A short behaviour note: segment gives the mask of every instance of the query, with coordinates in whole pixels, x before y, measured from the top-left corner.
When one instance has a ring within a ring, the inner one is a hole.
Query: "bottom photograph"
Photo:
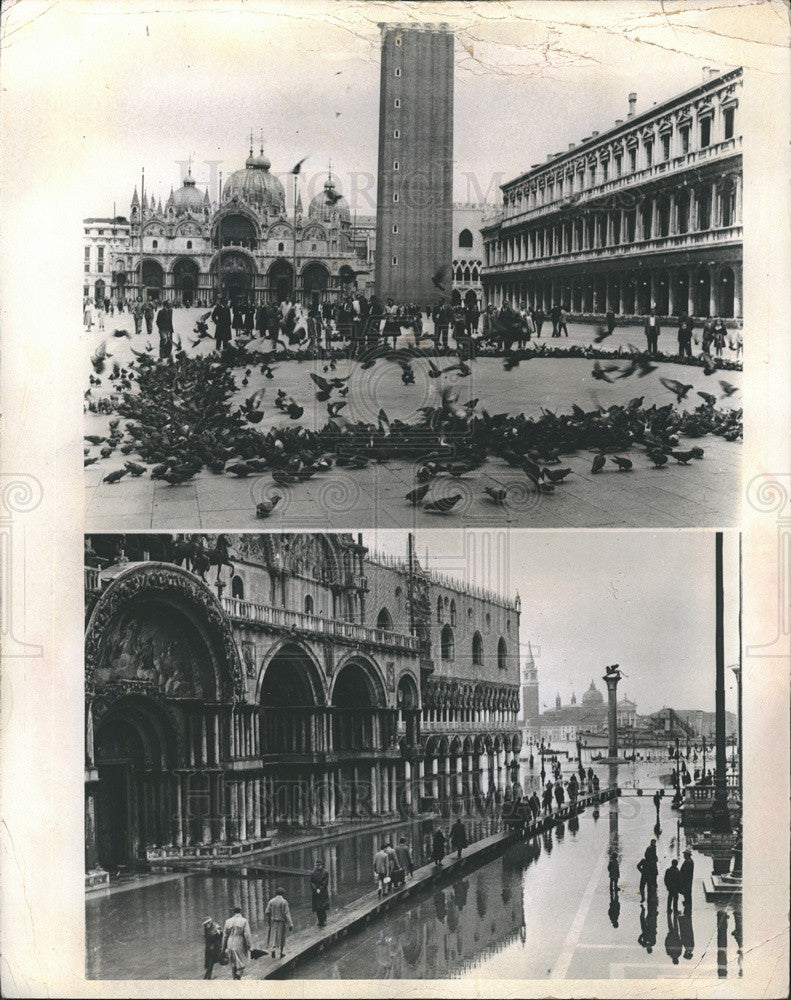
[[[207,534],[93,534],[85,536],[85,886],[86,974],[89,979],[443,979],[473,977],[542,980],[683,979],[700,984],[743,974],[742,924],[741,539],[737,532],[446,530],[412,532]]]

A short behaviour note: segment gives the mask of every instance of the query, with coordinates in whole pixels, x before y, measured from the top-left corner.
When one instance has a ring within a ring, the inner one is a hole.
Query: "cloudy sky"
[[[520,636],[523,658],[530,643],[539,673],[540,702],[551,708],[559,691],[564,705],[576,691],[578,700],[593,680],[601,691],[604,666],[618,662],[624,674],[618,692],[636,701],[640,713],[650,713],[665,706],[713,710],[715,675],[715,537],[712,531],[508,531],[493,529],[484,532],[447,529],[416,532],[416,550],[423,564],[428,550],[428,567],[521,599]],[[734,533],[726,533],[724,547],[725,591],[725,666],[738,662],[738,540]],[[363,532],[365,545],[404,557],[407,538],[402,531]],[[735,678],[727,671],[727,708],[735,710]]]
[[[328,161],[360,214],[375,206],[380,21],[444,20],[456,30],[455,111],[455,197],[460,200],[494,199],[500,182],[626,116],[628,92],[636,91],[638,111],[699,83],[708,64],[723,71],[765,53],[766,46],[728,37],[729,0],[707,4],[605,3],[406,4],[384,3],[297,3],[164,0],[158,3],[24,0],[8,12],[3,70],[9,127],[16,127],[14,152],[28,184],[41,190],[51,186],[82,216],[127,212],[131,192],[145,165],[147,189],[163,201],[180,180],[189,156],[199,183],[216,185],[217,168],[227,174],[243,166],[252,127],[257,148],[261,129],[274,172],[285,172],[306,155],[303,199],[322,186]]]

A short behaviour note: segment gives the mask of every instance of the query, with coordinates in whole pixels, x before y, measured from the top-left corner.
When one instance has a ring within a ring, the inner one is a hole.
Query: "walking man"
[[[404,871],[406,877],[411,877],[414,871],[414,867],[410,850],[405,837],[401,836],[395,850],[396,855],[399,867]]]
[[[660,815],[660,805],[662,796],[659,790],[656,790],[653,797],[653,800],[656,811],[656,816],[657,824],[659,823]]]
[[[252,945],[250,927],[247,919],[242,916],[241,907],[237,905],[233,909],[233,914],[225,921],[222,943],[222,950],[227,951],[233,979],[241,979],[245,967],[250,957],[250,952]]]
[[[468,845],[465,825],[458,816],[450,830],[450,841],[453,848],[457,853],[457,861],[461,860],[463,848]]]
[[[230,342],[231,336],[231,311],[222,297],[213,310],[211,316],[212,321],[215,325],[215,336],[216,348],[219,352]]]
[[[160,359],[171,358],[173,340],[173,328],[172,309],[167,300],[165,300],[157,315],[156,319],[159,336],[159,353]]]
[[[329,908],[329,874],[323,865],[322,859],[317,857],[314,869],[310,877],[310,882],[312,898],[312,910],[316,914],[318,926],[323,928],[326,924],[327,913]]]
[[[204,936],[204,979],[212,979],[213,966],[219,962],[222,951],[223,931],[219,926],[211,917],[207,917],[203,922]]]
[[[272,946],[271,954],[273,959],[277,957],[276,952],[280,950],[280,958],[284,957],[285,944],[288,931],[294,930],[288,902],[283,889],[278,886],[275,896],[270,899],[265,910],[265,915],[269,923],[269,934]]]
[[[378,883],[378,893],[380,897],[387,893],[390,882],[390,860],[387,853],[385,844],[382,844],[379,850],[375,853],[373,865],[374,871],[374,876]]]

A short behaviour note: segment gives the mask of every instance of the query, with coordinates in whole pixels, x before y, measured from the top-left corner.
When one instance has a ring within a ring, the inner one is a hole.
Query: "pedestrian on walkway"
[[[237,905],[233,909],[233,914],[225,921],[222,943],[222,950],[226,952],[231,966],[233,979],[241,979],[243,972],[250,957],[250,952],[252,945],[250,927],[247,919],[242,916],[241,907]]]
[[[560,781],[556,781],[554,789],[555,798],[557,803],[558,809],[562,808],[565,801],[565,795],[562,782]]]
[[[536,791],[533,791],[529,801],[532,814],[533,821],[536,821],[541,811],[541,804]]]
[[[321,858],[316,858],[314,869],[310,877],[310,882],[312,898],[312,909],[317,917],[317,923],[319,927],[325,927],[329,905],[329,874],[324,866]]]
[[[657,789],[654,794],[653,798],[653,802],[656,810],[656,815],[657,823],[659,823],[660,813],[660,805],[662,796],[660,791]]]
[[[608,865],[609,883],[609,890],[611,898],[618,895],[619,887],[620,870],[619,863],[616,851],[611,851],[610,858]]]
[[[694,873],[694,863],[689,849],[684,849],[684,859],[679,870],[680,882],[679,888],[684,900],[684,907],[685,911],[691,909],[692,901],[692,889]]]
[[[150,300],[145,302],[143,309],[143,315],[145,322],[147,335],[150,337],[152,333],[154,314],[154,309]]]
[[[660,324],[655,308],[651,308],[650,312],[645,321],[645,334],[647,342],[647,349],[649,354],[656,354],[658,351],[658,337],[660,333]]]
[[[221,351],[230,341],[231,337],[231,313],[225,299],[221,298],[214,308],[211,314],[211,319],[215,326],[215,341],[217,351]]]
[[[389,868],[389,873],[391,878],[390,891],[392,891],[395,886],[397,879],[399,866],[396,852],[392,845],[392,841],[387,841],[384,846],[388,858]]]
[[[674,858],[664,874],[664,882],[667,893],[667,912],[670,913],[672,907],[674,912],[678,913],[678,898],[681,885],[681,875],[678,866],[678,861]]]
[[[468,844],[466,830],[465,826],[460,817],[457,817],[450,831],[450,841],[453,848],[457,853],[457,861],[461,861],[462,851]]]
[[[211,917],[207,917],[203,922],[204,938],[204,979],[212,979],[212,973],[215,964],[219,963],[222,953],[223,931]]]
[[[380,897],[384,895],[389,891],[389,887],[391,883],[390,866],[390,860],[384,842],[376,853],[375,852],[373,865],[375,878],[378,883],[378,893]]]
[[[616,322],[614,311],[611,308],[606,311],[605,317],[606,327],[608,335],[612,335],[615,328]]]
[[[134,304],[132,310],[133,319],[134,323],[135,335],[139,335],[142,327],[143,311],[143,307],[141,302],[138,298]]]
[[[401,836],[398,843],[395,848],[396,855],[399,866],[404,872],[406,877],[411,877],[414,871],[414,867],[410,849],[407,843],[405,836]]]
[[[284,957],[285,945],[288,932],[293,930],[293,923],[288,902],[285,897],[285,892],[283,888],[277,887],[275,896],[270,899],[265,910],[265,915],[269,924],[268,942],[271,940],[272,947],[271,954],[273,959],[277,957],[276,952],[280,950],[280,958]]]
[[[650,901],[656,897],[658,870],[657,862],[655,854],[652,854],[649,846],[646,850],[643,858],[638,862],[637,867],[641,874],[639,889],[641,899],[645,898],[647,888],[647,896]]]
[[[442,866],[442,862],[446,852],[446,839],[442,830],[438,827],[434,833],[432,844],[432,860],[438,868]]]

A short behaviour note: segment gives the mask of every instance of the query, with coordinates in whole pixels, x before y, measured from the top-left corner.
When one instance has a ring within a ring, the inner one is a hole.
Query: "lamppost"
[[[702,782],[705,782],[706,774],[706,753],[707,749],[706,738],[703,734],[702,741],[702,773],[701,778]]]

